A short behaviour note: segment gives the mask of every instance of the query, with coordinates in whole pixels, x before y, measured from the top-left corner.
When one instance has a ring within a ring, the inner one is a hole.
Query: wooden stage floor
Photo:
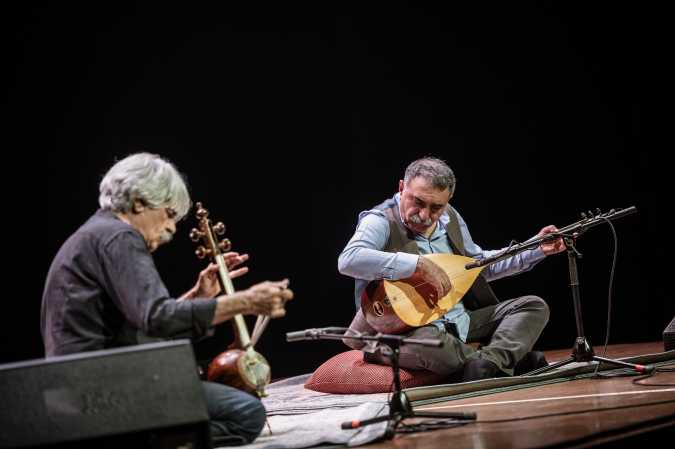
[[[394,439],[368,445],[369,449],[391,448],[402,449],[426,449],[443,448],[462,449],[477,448],[512,449],[554,447],[558,448],[609,447],[633,447],[648,442],[650,448],[673,447],[675,428],[675,372],[657,372],[654,376],[641,380],[639,385],[633,382],[636,377],[597,378],[583,379],[418,407],[419,410],[476,412],[477,422],[453,428],[409,434],[397,434]],[[608,347],[607,358],[617,358],[659,352],[663,352],[663,342],[623,344]],[[570,354],[570,350],[546,351],[548,363],[566,359]],[[597,354],[602,355],[602,347],[595,347]],[[667,440],[657,444],[656,438]]]

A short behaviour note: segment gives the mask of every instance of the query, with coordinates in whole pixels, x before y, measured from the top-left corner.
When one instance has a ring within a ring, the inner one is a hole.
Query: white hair
[[[131,211],[135,201],[139,200],[149,207],[154,208],[168,207],[176,211],[178,221],[188,213],[191,203],[185,180],[173,164],[157,155],[148,153],[135,153],[117,162],[104,176],[100,184],[99,204],[102,209],[125,213]]]

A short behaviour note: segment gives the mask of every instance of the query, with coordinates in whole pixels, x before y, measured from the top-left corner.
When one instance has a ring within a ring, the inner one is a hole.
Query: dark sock
[[[500,372],[500,371],[496,364],[486,359],[470,359],[465,363],[463,371],[463,382],[485,379],[498,377]]]
[[[543,352],[539,351],[530,351],[517,363],[514,369],[514,375],[521,375],[537,369],[548,365]]]

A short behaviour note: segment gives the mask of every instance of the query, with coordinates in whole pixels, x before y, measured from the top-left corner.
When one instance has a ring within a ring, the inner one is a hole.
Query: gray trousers
[[[470,318],[470,324],[466,344],[454,334],[453,329],[442,329],[433,323],[416,329],[406,334],[409,338],[440,339],[444,345],[438,348],[415,345],[401,345],[399,361],[401,367],[411,369],[425,369],[439,374],[450,375],[462,369],[465,362],[473,358],[486,359],[496,364],[499,369],[508,375],[513,375],[514,366],[527,352],[531,351],[547,322],[549,317],[549,309],[545,301],[536,296],[525,296],[501,302],[498,304],[467,312]],[[366,356],[367,361],[390,365],[389,358],[377,351]],[[369,327],[359,312],[351,327],[360,332],[366,331],[364,324]],[[478,350],[469,343],[479,342],[481,346]],[[362,322],[357,324],[357,319],[360,314]],[[359,349],[353,345],[349,344],[352,348]]]

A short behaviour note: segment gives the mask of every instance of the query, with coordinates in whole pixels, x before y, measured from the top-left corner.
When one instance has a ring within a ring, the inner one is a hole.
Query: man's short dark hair
[[[404,180],[406,184],[416,177],[422,177],[430,182],[434,188],[441,190],[449,189],[451,197],[454,192],[456,183],[455,175],[445,161],[434,157],[427,157],[418,159],[409,164],[405,171]]]

